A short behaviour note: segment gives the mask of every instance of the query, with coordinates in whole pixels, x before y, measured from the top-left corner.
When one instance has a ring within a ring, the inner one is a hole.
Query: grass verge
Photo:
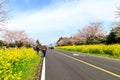
[[[42,59],[40,54],[38,54],[35,58],[28,62],[24,63],[24,66],[22,71],[23,71],[22,79],[20,80],[34,80],[34,79],[36,80],[41,77],[38,76],[41,76],[35,73],[39,72],[37,71],[41,69],[37,69],[41,67],[40,64],[41,66]],[[25,65],[26,65],[26,66],[25,67]]]

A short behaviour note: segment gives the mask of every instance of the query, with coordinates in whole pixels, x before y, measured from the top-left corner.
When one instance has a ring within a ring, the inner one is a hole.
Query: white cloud
[[[68,1],[70,2],[66,3],[66,2],[58,5],[58,3],[45,8],[42,10],[38,10],[31,13],[29,12],[23,14],[18,17],[17,17],[8,24],[8,28],[15,29],[23,29],[30,33],[32,35],[40,34],[41,38],[47,38],[43,36],[46,36],[51,40],[57,40],[55,38],[59,36],[63,36],[65,33],[57,34],[53,32],[57,31],[61,31],[66,32],[66,37],[68,35],[70,35],[74,33],[74,32],[76,30],[81,27],[83,27],[89,23],[90,21],[99,20],[103,21],[110,22],[114,21],[115,17],[116,6],[118,5],[118,1],[112,0],[103,0],[99,1],[93,0],[76,0],[75,2],[67,0]],[[55,36],[53,38],[46,35],[52,34],[49,36]],[[74,31],[71,31],[69,30],[74,30]],[[30,0],[25,0],[28,1]],[[35,33],[32,32],[34,31]]]

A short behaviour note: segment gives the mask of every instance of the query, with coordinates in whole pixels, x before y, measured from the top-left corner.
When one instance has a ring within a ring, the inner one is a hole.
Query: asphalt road
[[[78,55],[74,53],[66,51],[56,50],[49,50],[47,51],[46,60],[46,65],[45,63],[46,69],[45,76],[46,80],[120,80],[120,60],[116,60],[105,58],[92,56],[88,55],[80,54]]]

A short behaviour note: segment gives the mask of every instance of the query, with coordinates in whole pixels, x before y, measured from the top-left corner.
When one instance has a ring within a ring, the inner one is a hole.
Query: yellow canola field
[[[28,62],[36,57],[37,55],[35,51],[31,49],[21,48],[23,49],[11,49],[13,48],[9,49],[3,50],[1,48],[0,53],[0,80],[20,80],[20,78],[22,74],[22,70],[23,66],[27,66],[25,65],[27,61]]]
[[[72,51],[80,52],[85,53],[97,54],[106,55],[112,56],[118,58],[120,58],[120,44],[104,45],[102,44],[99,44],[95,45],[81,45],[75,46],[77,45],[69,46],[65,46],[57,47],[55,48],[62,49]]]

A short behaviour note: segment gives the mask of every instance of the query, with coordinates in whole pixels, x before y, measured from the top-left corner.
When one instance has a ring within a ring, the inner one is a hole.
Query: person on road
[[[36,50],[38,54],[40,50],[39,46],[36,46]]]
[[[39,46],[33,46],[33,48],[38,54],[40,50]]]
[[[45,58],[46,54],[47,48],[44,44],[42,47],[43,58],[44,56]]]

